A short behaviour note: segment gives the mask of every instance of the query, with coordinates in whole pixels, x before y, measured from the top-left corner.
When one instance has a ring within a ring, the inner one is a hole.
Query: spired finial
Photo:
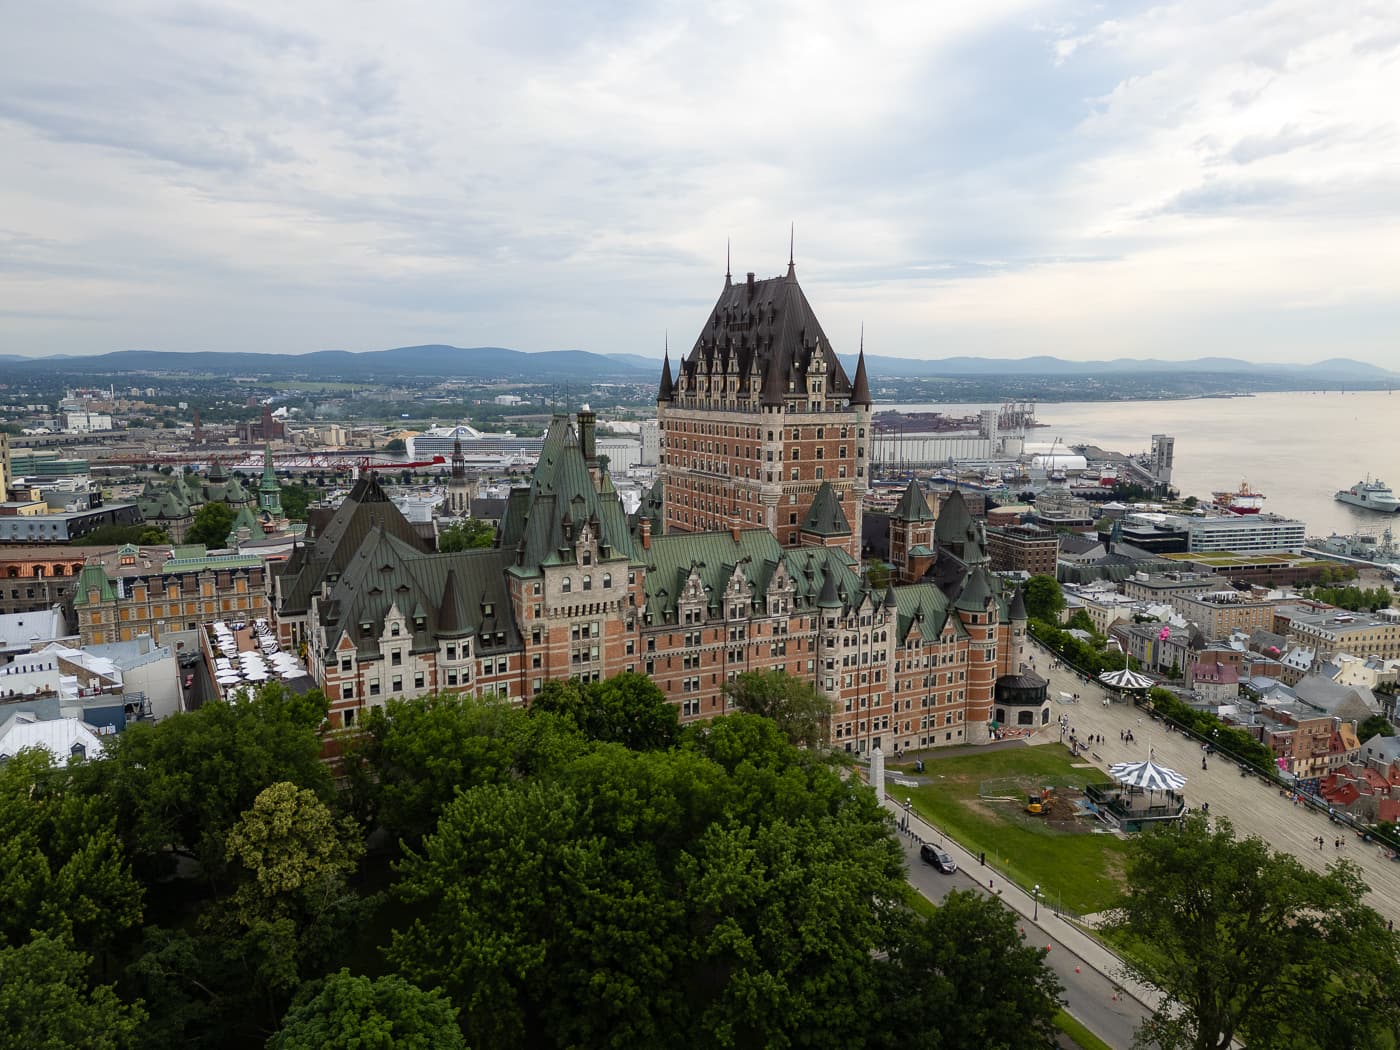
[[[862,320],[860,327],[859,346],[860,353],[863,354],[864,324]]]
[[[731,241],[727,237],[726,242],[726,277],[727,279],[731,277]]]
[[[790,251],[789,266],[791,269],[794,265],[795,254],[794,250],[795,242],[795,222],[790,224]]]

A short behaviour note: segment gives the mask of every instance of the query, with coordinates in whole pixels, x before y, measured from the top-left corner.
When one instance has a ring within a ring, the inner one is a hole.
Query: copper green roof
[[[74,606],[87,606],[89,590],[96,589],[99,593],[99,601],[110,601],[116,598],[115,590],[102,565],[84,565],[80,572],[74,588]]]
[[[586,529],[599,545],[599,561],[630,561],[636,554],[623,503],[605,473],[596,488],[574,430],[566,416],[556,414],[550,422],[530,487],[511,490],[501,524],[498,546],[514,553],[512,571],[518,575],[535,575],[542,566],[573,563],[575,546]]]
[[[652,538],[651,550],[643,552],[646,562],[645,585],[647,608],[652,623],[676,622],[676,604],[693,572],[704,590],[706,611],[712,606],[716,609],[738,565],[746,579],[770,578],[783,553],[769,529],[740,529],[737,542],[732,531],[676,534]],[[760,597],[762,593],[756,583],[748,595],[750,602]]]
[[[260,556],[235,554],[219,555],[202,554],[197,556],[187,557],[173,557],[165,561],[161,568],[162,573],[168,574],[211,569],[228,569],[251,568],[263,565],[263,560]]]
[[[929,507],[927,500],[917,481],[911,478],[892,515],[892,519],[907,522],[933,521],[935,516]]]
[[[407,619],[412,652],[425,652],[436,648],[438,638],[476,636],[480,651],[502,651],[520,648],[521,642],[514,618],[504,571],[511,555],[501,550],[478,550],[450,553],[426,553],[392,535],[380,526],[374,526],[363,538],[318,609],[328,644],[334,646],[343,632],[349,636],[363,658],[377,658],[386,616],[396,607]]]
[[[386,495],[374,474],[359,479],[310,546],[296,546],[283,571],[282,612],[289,614],[305,612],[309,607],[310,598],[320,587],[323,580],[339,574],[372,529],[378,526],[416,550],[426,551],[426,545],[413,527]]]
[[[973,612],[983,612],[996,596],[997,586],[984,566],[978,565],[969,570],[965,581],[955,603],[957,609]]]
[[[926,639],[936,638],[942,634],[946,625],[951,625],[957,635],[965,636],[967,632],[958,618],[950,615],[948,599],[941,589],[931,583],[921,583],[895,588],[895,595],[897,614],[897,642],[904,643],[913,625],[918,624],[920,635]]]
[[[851,530],[834,489],[829,482],[823,482],[817,491],[807,514],[801,525],[801,531],[821,536],[851,535]]]

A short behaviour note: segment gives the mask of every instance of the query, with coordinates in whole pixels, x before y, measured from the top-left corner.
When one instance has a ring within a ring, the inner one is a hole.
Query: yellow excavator
[[[1056,799],[1053,787],[1044,787],[1038,795],[1028,796],[1028,802],[1026,806],[1026,811],[1031,814],[1040,815],[1047,813]]]

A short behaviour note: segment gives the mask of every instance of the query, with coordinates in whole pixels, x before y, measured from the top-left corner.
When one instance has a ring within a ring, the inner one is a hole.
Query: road
[[[1365,844],[1354,831],[1282,796],[1278,788],[1255,777],[1242,777],[1236,764],[1213,754],[1202,771],[1202,744],[1151,720],[1131,704],[1117,702],[1103,707],[1104,692],[1068,669],[1049,670],[1051,654],[1036,645],[1032,650],[1038,675],[1049,678],[1055,716],[1066,715],[1072,728],[1081,738],[1087,734],[1103,735],[1104,741],[1081,758],[1106,770],[1111,763],[1145,760],[1151,752],[1157,762],[1186,775],[1185,797],[1192,807],[1208,801],[1210,814],[1229,818],[1238,833],[1259,835],[1277,851],[1292,853],[1305,866],[1321,871],[1342,856],[1358,866],[1369,889],[1368,903],[1386,918],[1400,923],[1400,863],[1387,859],[1374,844]],[[1049,743],[1060,739],[1054,719],[1031,743]],[[1079,704],[1065,704],[1059,698],[1061,692],[1082,694]],[[1136,739],[1131,743],[1120,740],[1120,732],[1131,729]]]
[[[1031,901],[1016,888],[996,879],[997,897],[1021,915],[1020,925],[1028,943],[1050,947],[1045,963],[1057,974],[1064,987],[1064,1008],[1112,1047],[1127,1049],[1132,1043],[1136,1028],[1151,1012],[1109,974],[1117,970],[1108,951],[1042,906],[1037,922],[1029,918],[1037,912]],[[927,898],[937,902],[953,890],[969,890],[985,896],[992,895],[987,883],[973,878],[971,873],[985,871],[976,866],[976,859],[916,816],[913,820],[914,836],[901,835],[908,863],[910,883]],[[920,838],[940,843],[959,864],[959,872],[946,876],[921,860],[918,852]],[[886,804],[899,816],[900,809],[891,798]]]

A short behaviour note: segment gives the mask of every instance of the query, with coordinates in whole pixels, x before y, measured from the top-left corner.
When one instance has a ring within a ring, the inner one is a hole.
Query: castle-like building
[[[956,494],[935,518],[912,481],[891,520],[892,580],[872,587],[859,562],[861,499],[866,487],[870,399],[862,352],[851,381],[817,321],[789,263],[787,276],[735,285],[729,276],[697,342],[673,377],[668,355],[657,396],[663,458],[660,481],[635,516],[627,516],[596,445],[593,413],[553,417],[531,484],[511,490],[494,550],[431,552],[370,476],[362,478],[319,535],[297,548],[273,586],[272,604],[284,646],[304,647],[309,671],[330,699],[333,724],[354,725],[370,705],[436,691],[494,692],[527,704],[550,678],[597,680],[629,670],[647,675],[676,703],[683,722],[724,712],[724,685],[743,671],[783,670],[812,683],[832,700],[830,744],[853,753],[985,742],[1007,709],[997,704],[998,685],[1039,724],[1047,715],[1020,675],[1026,623],[1024,605],[987,568],[983,532]]]

